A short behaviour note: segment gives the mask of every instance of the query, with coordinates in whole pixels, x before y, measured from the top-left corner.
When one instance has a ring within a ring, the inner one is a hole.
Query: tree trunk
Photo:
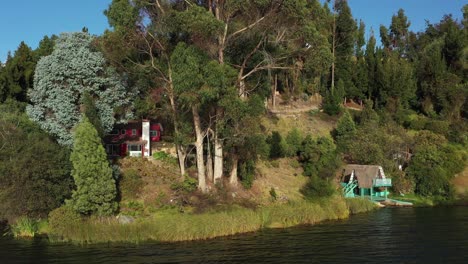
[[[222,184],[223,166],[223,149],[222,142],[219,138],[218,131],[215,131],[214,140],[214,173],[213,175],[214,179],[213,181],[216,185],[217,183]]]
[[[203,146],[203,137],[201,129],[201,124],[200,117],[198,111],[198,107],[196,106],[192,106],[192,111],[194,122],[195,132],[196,136],[196,140],[195,144],[196,150],[197,165],[198,173],[198,187],[204,194],[207,190],[206,186],[205,169],[204,163]]]
[[[231,186],[237,186],[238,181],[237,178],[237,174],[239,158],[238,158],[237,154],[233,154],[232,157],[232,167],[230,173],[229,182]]]
[[[182,146],[178,144],[175,145],[176,148],[179,165],[181,177],[181,179],[182,181],[185,177],[185,161],[187,153],[186,152]]]
[[[207,178],[210,182],[214,182],[213,162],[213,158],[211,154],[210,142],[208,142],[207,145],[208,146],[207,153],[206,171]]]
[[[185,175],[185,164],[186,152],[181,144],[175,143],[175,146],[179,163],[180,174],[180,178],[183,182]],[[177,112],[173,91],[174,91],[172,81],[169,85],[169,87],[170,91],[168,93],[171,106],[174,129],[176,136],[179,132],[177,121]],[[168,74],[171,74],[170,70]]]
[[[275,74],[273,87],[272,98],[272,108],[274,111],[276,104],[276,99],[277,83],[277,74]]]

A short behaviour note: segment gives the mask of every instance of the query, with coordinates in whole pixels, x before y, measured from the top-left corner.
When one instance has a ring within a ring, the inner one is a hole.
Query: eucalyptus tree
[[[72,130],[82,117],[82,106],[85,93],[89,94],[94,101],[104,132],[111,131],[116,120],[124,119],[130,116],[132,93],[128,91],[124,79],[112,68],[108,66],[101,52],[95,51],[92,43],[94,38],[88,34],[80,32],[81,33],[64,33],[58,38],[52,54],[41,58],[37,65],[34,78],[34,86],[29,92],[31,103],[26,109],[29,117],[57,139],[60,144],[71,147],[73,143],[73,135]],[[116,108],[123,109],[117,113]]]
[[[187,154],[187,147],[189,140],[184,133],[186,125],[178,105],[173,82],[173,70],[170,57],[178,42],[184,40],[185,36],[180,30],[177,13],[185,9],[179,5],[184,1],[120,0],[113,0],[105,12],[113,31],[107,31],[102,38],[102,47],[106,55],[111,58],[112,63],[139,80],[140,89],[146,87],[146,91],[142,91],[141,95],[150,98],[149,103],[146,97],[139,101],[149,105],[157,103],[150,97],[167,98],[169,106],[170,117],[174,130],[174,140],[180,168],[181,180],[185,174],[185,161]],[[142,85],[141,80],[146,80]]]

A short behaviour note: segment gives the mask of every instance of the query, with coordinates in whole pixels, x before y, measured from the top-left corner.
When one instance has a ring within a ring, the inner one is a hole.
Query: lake
[[[23,241],[4,238],[0,238],[0,263],[141,263],[468,263],[468,207],[438,207],[434,208],[386,208],[353,216],[346,220],[338,221],[331,221],[316,225],[284,229],[266,230],[260,232],[202,241],[178,243],[144,243],[139,245],[127,244],[105,244],[85,246],[79,246],[67,244],[50,244],[45,240]]]

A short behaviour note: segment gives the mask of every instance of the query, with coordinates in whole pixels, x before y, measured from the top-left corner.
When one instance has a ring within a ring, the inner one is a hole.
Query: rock
[[[118,215],[116,218],[120,224],[128,224],[134,222],[135,220],[132,216],[122,215]]]

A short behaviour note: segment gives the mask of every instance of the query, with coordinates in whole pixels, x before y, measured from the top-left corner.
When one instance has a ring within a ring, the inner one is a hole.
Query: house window
[[[150,132],[150,136],[153,137],[159,136],[158,135],[158,131],[152,130]]]
[[[137,134],[137,130],[136,129],[132,129],[132,136],[136,136]]]
[[[140,145],[128,145],[129,152],[130,151],[140,151],[142,150],[142,146]]]
[[[126,134],[126,130],[124,129],[121,130],[121,135],[125,135]]]

